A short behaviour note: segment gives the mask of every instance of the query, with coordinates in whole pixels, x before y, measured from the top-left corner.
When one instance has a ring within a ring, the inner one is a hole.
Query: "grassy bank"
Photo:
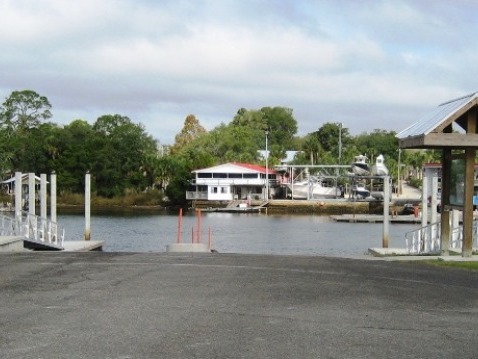
[[[436,266],[452,268],[458,268],[466,270],[478,271],[478,262],[476,261],[454,261],[434,260],[428,260],[430,261],[426,261],[422,262],[425,263],[429,265]]]
[[[370,213],[370,206],[368,202],[322,201],[287,200],[272,200],[267,206],[268,213],[286,214],[289,213],[309,213],[329,215],[352,214],[366,214]]]
[[[321,200],[317,201],[295,200],[270,200],[265,206],[268,214],[310,214],[329,215],[352,214],[369,214],[382,211],[383,214],[383,208],[381,202],[373,203],[364,201],[350,202],[352,201]],[[225,201],[195,201],[191,203],[191,207],[196,208],[217,208],[226,207],[229,202]],[[261,201],[252,201],[250,206],[259,206],[264,203]]]
[[[91,200],[91,206],[94,207],[161,207],[163,203],[163,194],[158,191],[150,191],[146,193],[128,192],[124,196],[120,197],[108,198],[92,195]],[[59,207],[78,206],[84,206],[84,195],[80,194],[66,193],[68,194],[63,194],[57,197],[57,203]]]

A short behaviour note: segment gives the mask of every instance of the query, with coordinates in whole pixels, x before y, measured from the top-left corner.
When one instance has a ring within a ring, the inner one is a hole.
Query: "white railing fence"
[[[441,225],[439,221],[413,231],[407,232],[405,235],[406,248],[409,254],[434,254],[440,252]],[[463,232],[463,226],[459,226],[451,229],[450,249],[459,250],[462,248]],[[478,220],[473,220],[473,248],[478,247]]]
[[[15,234],[15,222],[13,218],[11,217],[0,214],[0,236],[14,236]]]
[[[459,227],[452,229],[451,237],[450,242],[450,249],[460,250],[462,249],[463,237],[463,228],[464,227],[460,226]],[[473,240],[473,248],[477,248],[478,246],[478,220],[474,219],[473,222],[472,236]]]
[[[21,236],[30,241],[41,243],[51,244],[56,246],[63,247],[63,244],[65,236],[65,231],[63,227],[57,225],[57,223],[30,213],[22,212],[21,216],[16,216],[16,218],[4,215],[0,215],[0,236]]]

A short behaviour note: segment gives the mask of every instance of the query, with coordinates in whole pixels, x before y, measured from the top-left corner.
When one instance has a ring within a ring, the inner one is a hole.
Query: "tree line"
[[[48,99],[32,90],[13,91],[0,107],[0,168],[3,179],[15,172],[57,173],[59,195],[67,193],[84,193],[84,173],[91,172],[93,194],[109,198],[124,196],[128,192],[159,192],[172,203],[179,204],[184,203],[186,190],[191,180],[191,171],[231,161],[252,163],[264,165],[264,160],[259,151],[264,151],[267,135],[270,166],[278,165],[288,150],[300,151],[294,160],[294,164],[349,164],[357,154],[365,154],[371,159],[380,154],[384,155],[392,178],[397,178],[399,157],[398,144],[395,132],[377,129],[371,132],[353,136],[340,123],[326,122],[315,131],[304,136],[297,136],[298,126],[292,109],[284,107],[266,107],[256,110],[240,108],[229,123],[222,123],[208,132],[194,115],[188,115],[180,132],[176,135],[174,145],[164,147],[148,133],[142,124],[133,122],[130,118],[117,114],[106,114],[98,118],[93,124],[81,119],[72,120],[68,125],[59,125],[51,121],[52,107]],[[431,151],[407,151],[400,152],[402,162],[409,171],[419,173],[423,162],[436,160],[438,155]]]

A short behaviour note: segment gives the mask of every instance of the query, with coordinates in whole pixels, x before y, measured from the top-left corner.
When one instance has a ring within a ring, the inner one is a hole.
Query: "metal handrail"
[[[440,251],[441,222],[436,222],[412,231],[406,233],[405,236],[406,248],[409,254],[435,253]]]
[[[406,233],[405,238],[406,248],[409,254],[431,254],[440,252],[441,228],[441,222],[437,222]],[[463,236],[463,226],[459,226],[451,229],[451,235],[449,249],[457,250],[462,248]],[[474,247],[478,247],[478,220],[473,220],[473,230],[472,234]]]
[[[451,232],[450,249],[462,250],[463,238],[463,226],[459,226],[459,227],[453,229]],[[473,222],[472,233],[473,242],[473,246],[474,248],[478,247],[478,220],[474,218]]]
[[[13,217],[4,215],[0,215],[0,235],[5,236],[21,236],[26,239],[33,242],[51,244],[56,246],[63,247],[63,244],[65,236],[65,229],[57,224],[57,223],[47,219],[23,211],[20,215]]]

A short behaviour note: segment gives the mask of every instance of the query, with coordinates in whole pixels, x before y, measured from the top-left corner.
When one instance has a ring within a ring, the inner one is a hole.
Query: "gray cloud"
[[[59,0],[29,1],[0,1],[0,96],[5,99],[13,90],[32,89],[48,97],[53,106],[54,122],[65,123],[80,117],[91,122],[103,114],[119,113],[145,125],[147,131],[164,143],[171,143],[187,115],[195,114],[206,128],[211,129],[223,122],[229,122],[239,108],[259,108],[263,106],[285,106],[293,108],[301,135],[314,131],[327,121],[341,122],[355,134],[379,128],[399,131],[418,119],[424,112],[442,102],[476,90],[476,62],[478,55],[473,43],[478,31],[477,6],[464,0],[455,2],[435,1],[432,9],[414,1],[279,1],[272,3],[260,0],[236,1],[152,1],[142,0],[66,2]]]

